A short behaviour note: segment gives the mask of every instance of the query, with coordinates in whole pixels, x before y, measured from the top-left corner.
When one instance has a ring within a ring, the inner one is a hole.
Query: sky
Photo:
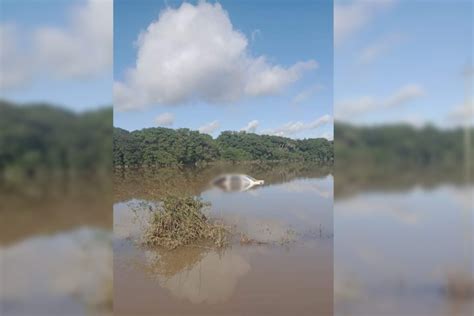
[[[1,0],[0,7],[0,98],[18,102],[47,102],[81,111],[113,103],[112,90],[115,91],[115,125],[130,130],[156,126],[186,127],[210,133],[215,136],[222,130],[244,130],[293,137],[332,137],[332,118],[358,124],[407,123],[418,126],[428,123],[443,127],[450,127],[473,123],[472,95],[473,1],[467,0],[335,0],[333,21],[333,1],[249,1],[192,2],[183,7],[180,0],[121,0],[112,5],[112,0]],[[179,29],[180,22],[198,26],[192,31]],[[192,15],[195,22],[184,21]],[[210,10],[202,9],[205,3]],[[332,27],[334,21],[334,42]]]
[[[113,13],[112,0],[1,0],[0,5],[0,99],[21,103],[36,102],[46,102],[79,112],[99,107],[112,105],[113,63],[112,39]]]
[[[179,1],[118,1],[114,7],[114,126],[130,130],[161,126],[175,128],[186,127],[216,136],[223,130],[242,130],[264,134],[271,134],[297,138],[333,137],[332,77],[333,71],[333,1],[246,1],[193,1],[184,4]]]
[[[370,1],[364,0],[341,1],[335,0],[335,19],[334,96],[335,119],[362,125],[368,125],[388,123],[408,123],[415,126],[430,124],[445,128],[473,123],[472,86],[473,2],[469,0],[419,0],[415,1],[391,0]]]

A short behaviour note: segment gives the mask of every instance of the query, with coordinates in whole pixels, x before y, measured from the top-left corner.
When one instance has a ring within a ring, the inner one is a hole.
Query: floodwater
[[[102,179],[75,179],[54,181],[50,179],[45,183],[26,182],[4,184],[0,186],[1,213],[0,233],[0,316],[66,315],[70,316],[93,315],[110,315],[112,311],[112,237],[111,226],[112,218],[110,210],[111,202],[110,181]]]
[[[463,178],[437,172],[427,174],[415,169],[383,174],[384,181],[354,181],[357,177],[349,181],[347,176],[338,177],[339,169],[335,180],[342,179],[337,185],[334,212],[334,226],[335,232],[334,249],[335,315],[383,316],[388,315],[425,316],[450,316],[473,315],[474,278],[472,233],[473,223],[473,200],[474,186]],[[367,179],[371,170],[367,170],[364,175]]]
[[[114,315],[333,315],[333,180],[330,167],[291,165],[221,165],[202,169],[130,171],[116,173],[115,179],[114,230]],[[210,215],[234,226],[236,231],[261,243],[241,244],[238,238],[233,238],[229,246],[220,250],[204,245],[187,246],[171,251],[141,246],[139,241],[143,223],[132,209],[145,201],[159,201],[165,194],[177,192],[194,194],[211,203]],[[244,192],[225,192],[207,185],[217,175],[222,172],[247,174],[257,179],[265,179],[265,184]]]

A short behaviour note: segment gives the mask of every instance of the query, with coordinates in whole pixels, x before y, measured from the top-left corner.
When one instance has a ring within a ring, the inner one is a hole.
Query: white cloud
[[[471,101],[454,107],[448,114],[448,120],[452,123],[456,124],[457,125],[472,125],[474,120],[474,106],[472,102],[473,101]]]
[[[34,66],[24,53],[24,50],[18,48],[19,44],[17,39],[22,37],[15,25],[9,24],[0,24],[0,89],[13,89],[18,87],[30,80],[32,70]]]
[[[402,123],[410,125],[416,129],[420,129],[430,123],[428,122],[430,121],[416,113],[409,113],[400,119],[400,123]],[[393,121],[396,122],[398,121]]]
[[[174,123],[175,118],[174,114],[166,112],[159,115],[155,118],[155,123],[159,126],[172,126]]]
[[[7,90],[21,87],[42,76],[64,79],[82,79],[106,73],[112,71],[113,49],[113,5],[112,0],[89,0],[83,5],[72,8],[68,26],[62,28],[58,27],[41,26],[34,30],[19,29],[16,25],[0,24],[0,42],[1,46],[0,61],[0,88]]]
[[[397,106],[413,100],[418,98],[424,95],[424,91],[422,87],[420,85],[414,84],[410,84],[412,85],[407,85],[398,90],[395,94],[391,96],[386,100],[384,105],[388,108]]]
[[[319,138],[325,138],[330,141],[332,141],[334,138],[333,132],[325,132],[319,136],[321,137]]]
[[[251,38],[252,42],[256,40],[258,36],[259,38],[261,35],[262,34],[260,29],[256,29],[252,31],[251,34]]]
[[[259,121],[257,120],[251,120],[246,126],[241,129],[241,131],[243,131],[251,133],[255,133],[259,125]]]
[[[280,136],[288,136],[296,134],[304,131],[313,130],[332,122],[332,119],[330,115],[324,115],[319,118],[311,122],[307,123],[300,121],[291,121],[287,123],[282,126],[275,129],[266,131],[267,134],[275,135]]]
[[[315,84],[305,89],[294,96],[291,102],[292,105],[298,105],[306,101],[319,91],[323,89],[324,88],[323,86],[319,84]]]
[[[367,65],[372,63],[381,56],[388,52],[396,45],[402,40],[401,36],[398,34],[388,36],[384,37],[374,42],[368,46],[363,49],[360,55],[358,60],[359,64],[363,65]]]
[[[386,10],[392,6],[395,1],[393,0],[354,0],[350,2],[337,1],[334,7],[334,32],[335,42],[339,43],[353,33],[357,32],[373,19],[378,14]]]
[[[70,23],[66,29],[54,27],[41,27],[35,33],[35,42],[36,52],[40,63],[46,65],[49,71],[56,75],[66,78],[87,77],[96,75],[99,72],[111,70],[113,55],[113,2],[110,0],[88,0],[85,6],[78,7],[73,10],[70,19]]]
[[[200,127],[198,129],[200,133],[211,134],[215,132],[216,130],[220,128],[220,124],[219,121],[215,120]]]
[[[355,116],[379,110],[398,107],[416,99],[424,95],[422,87],[416,84],[410,84],[403,87],[390,96],[384,99],[378,99],[372,96],[364,96],[356,100],[349,100],[337,102],[335,107],[336,111],[336,119],[349,119]]]
[[[136,65],[126,71],[124,81],[114,83],[115,104],[120,111],[146,107],[154,104],[175,105],[197,100],[212,103],[224,103],[233,102],[245,97],[263,96],[277,93],[300,78],[305,71],[317,68],[318,64],[313,60],[298,62],[288,67],[272,64],[263,56],[253,56],[248,48],[248,41],[245,35],[234,28],[227,13],[219,3],[211,4],[203,1],[195,5],[184,3],[177,9],[168,8],[161,12],[159,18],[148,26],[140,35],[137,42],[138,49]]]

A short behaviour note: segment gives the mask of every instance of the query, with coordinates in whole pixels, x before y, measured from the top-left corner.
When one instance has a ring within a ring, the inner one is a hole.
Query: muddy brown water
[[[163,171],[129,171],[116,174],[115,181],[114,226],[114,314],[119,315],[333,315],[333,231],[332,227],[333,183],[331,168],[319,166],[290,165],[238,165],[214,166],[198,170]],[[223,220],[251,238],[264,242],[260,244],[241,245],[237,238],[233,238],[229,246],[221,250],[198,244],[171,251],[143,247],[138,243],[143,226],[132,211],[139,202],[155,200],[170,192],[189,192],[200,196],[212,204],[210,215]],[[212,178],[222,171],[244,173],[265,181],[265,185],[243,192],[226,192],[206,186]],[[288,238],[291,234],[291,242],[281,243]]]
[[[110,179],[101,179],[76,177],[72,179],[48,179],[39,182],[29,181],[14,183],[1,183],[0,188],[0,275],[0,315],[4,316],[81,315],[112,315],[112,248],[111,183]]]
[[[334,315],[364,315],[453,316],[470,315],[474,306],[469,287],[473,285],[472,236],[474,187],[463,180],[439,174],[427,182],[424,174],[417,171],[388,175],[375,186],[373,179],[351,182],[337,176],[337,187],[348,189],[335,195],[334,226],[335,235],[332,239],[332,169],[297,165],[244,166],[230,169],[267,180],[266,185],[246,192],[226,193],[208,189],[207,180],[228,167],[214,166],[198,172],[190,170],[119,171],[115,176],[115,189],[113,193],[115,222],[114,295],[117,315],[331,315],[334,283]],[[23,184],[17,189],[10,186],[0,188],[0,226],[0,315],[106,315],[111,313],[112,290],[111,205],[109,186],[87,181]],[[240,245],[239,241],[222,251],[200,247],[186,248],[171,254],[154,249],[143,249],[131,241],[140,231],[127,209],[139,200],[157,200],[169,191],[198,194],[213,203],[217,215],[235,221],[241,230],[258,238],[273,241],[285,236],[288,225],[300,233],[297,241],[287,245]]]
[[[428,170],[434,177],[427,177],[427,170],[400,170],[396,173],[385,172],[383,178],[376,175],[378,182],[371,179],[371,169],[358,171],[364,174],[364,178],[351,177],[352,181],[340,181],[336,186],[336,196],[334,208],[334,250],[335,316],[378,316],[382,315],[431,316],[451,316],[472,315],[474,309],[473,248],[473,205],[474,186],[465,177]],[[348,178],[347,173],[339,178],[339,168],[336,174],[336,181]]]

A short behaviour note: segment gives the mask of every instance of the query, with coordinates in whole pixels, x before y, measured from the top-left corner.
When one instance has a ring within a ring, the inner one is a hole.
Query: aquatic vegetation
[[[250,238],[247,234],[241,233],[239,243],[240,241],[240,245],[264,245],[270,243],[265,241],[260,241],[253,238]]]
[[[297,232],[290,228],[286,229],[280,234],[277,233],[275,237],[269,237],[276,234],[272,234],[272,230],[270,228],[266,228],[267,236],[261,235],[256,238],[254,233],[254,237],[247,233],[240,232],[239,242],[241,246],[246,245],[270,245],[277,244],[282,246],[286,246],[297,241]]]
[[[212,220],[204,213],[209,204],[204,202],[199,198],[191,196],[179,197],[181,196],[168,196],[162,200],[162,202],[153,212],[149,221],[149,225],[145,229],[143,241],[147,246],[160,246],[169,249],[174,249],[178,247],[205,240],[210,241],[218,248],[224,247],[228,242],[228,237],[230,230],[227,226],[217,220]]]

